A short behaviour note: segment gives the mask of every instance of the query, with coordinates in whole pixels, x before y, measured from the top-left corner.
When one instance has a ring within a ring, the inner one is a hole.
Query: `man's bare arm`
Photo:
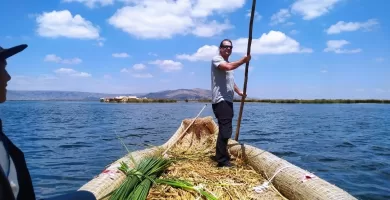
[[[240,96],[244,96],[244,93],[240,90],[236,84],[234,84],[234,91]],[[245,98],[247,96],[245,93]]]
[[[237,68],[243,64],[247,62],[251,59],[251,58],[250,54],[249,56],[245,56],[239,60],[234,62],[226,63],[228,62],[224,63],[221,63],[218,67],[223,70],[228,71],[233,70]]]
[[[242,93],[241,92],[241,91],[235,83],[234,86],[234,91],[238,94]]]

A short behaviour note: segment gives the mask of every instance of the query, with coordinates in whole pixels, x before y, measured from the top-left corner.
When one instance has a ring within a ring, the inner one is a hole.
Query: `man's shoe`
[[[209,157],[211,158],[210,159],[216,162],[217,162],[216,156],[214,155]]]
[[[215,155],[211,155],[213,156],[210,156],[210,159],[216,162],[218,162]],[[233,159],[229,157],[229,161],[233,160]]]
[[[233,165],[229,162],[225,162],[227,163],[219,163],[218,162],[217,167],[233,167]]]

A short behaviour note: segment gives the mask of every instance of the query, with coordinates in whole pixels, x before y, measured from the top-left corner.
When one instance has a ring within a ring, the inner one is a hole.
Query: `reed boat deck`
[[[230,140],[228,148],[234,167],[230,168],[217,168],[216,163],[210,157],[214,155],[216,139],[218,134],[218,126],[210,116],[196,119],[192,125],[193,119],[186,119],[182,121],[178,129],[167,142],[160,146],[150,148],[129,153],[110,165],[100,174],[79,189],[92,192],[97,199],[109,199],[107,194],[118,188],[125,178],[125,174],[119,171],[120,162],[126,162],[130,167],[134,167],[130,159],[129,154],[137,161],[148,156],[160,155],[166,151],[166,156],[174,160],[173,164],[160,176],[164,178],[176,178],[187,181],[196,186],[212,194],[219,199],[311,199],[338,199],[356,199],[345,191],[306,171],[266,151],[255,147]],[[146,199],[198,199],[201,195],[194,191],[189,191],[165,185],[152,185]]]

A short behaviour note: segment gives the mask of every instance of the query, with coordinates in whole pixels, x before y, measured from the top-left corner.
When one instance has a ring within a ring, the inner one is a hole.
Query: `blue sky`
[[[183,88],[199,88],[210,89],[210,60],[217,52],[217,47],[222,39],[229,38],[233,40],[234,50],[231,60],[235,60],[246,54],[246,46],[249,28],[249,13],[252,2],[247,0],[204,0],[53,0],[42,1],[18,0],[16,1],[1,1],[0,21],[2,25],[0,36],[0,46],[5,47],[26,43],[30,46],[22,53],[8,60],[8,70],[12,76],[8,89],[27,90],[59,90],[116,93],[140,93]],[[247,94],[252,97],[267,98],[390,98],[390,31],[389,27],[390,17],[386,8],[390,8],[390,1],[384,0],[369,1],[357,0],[258,0],[256,7],[257,14],[254,22],[252,48]],[[245,64],[235,71],[236,82],[239,87],[243,87]]]

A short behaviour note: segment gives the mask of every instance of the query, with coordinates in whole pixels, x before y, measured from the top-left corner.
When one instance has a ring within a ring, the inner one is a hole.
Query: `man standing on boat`
[[[234,62],[229,62],[229,58],[232,52],[233,45],[230,39],[225,39],[221,41],[219,48],[219,55],[214,56],[211,63],[211,80],[212,102],[213,111],[218,121],[219,128],[219,132],[216,145],[216,152],[215,159],[218,163],[217,167],[231,167],[230,158],[228,154],[227,147],[228,140],[232,135],[232,121],[234,114],[233,105],[234,91],[240,96],[244,95],[235,83],[234,78],[233,71],[243,64],[249,62],[252,56],[245,56]]]

